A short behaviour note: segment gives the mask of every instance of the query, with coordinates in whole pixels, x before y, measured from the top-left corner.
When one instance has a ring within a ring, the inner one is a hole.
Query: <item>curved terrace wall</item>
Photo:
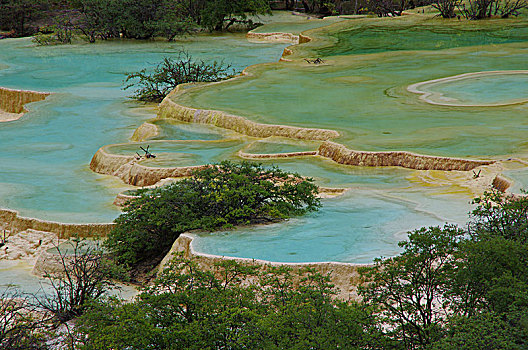
[[[238,151],[238,156],[245,159],[270,159],[287,158],[296,157],[309,156],[313,156],[317,155],[317,151],[290,152],[283,153],[261,154],[247,153],[242,151]]]
[[[457,158],[441,157],[423,155],[402,151],[374,152],[359,151],[351,150],[340,144],[328,141],[324,141],[319,148],[319,155],[329,158],[340,164],[360,166],[397,166],[419,170],[439,170],[450,171],[454,170],[463,171],[468,171],[480,166],[494,163],[494,161],[473,160],[469,160]]]
[[[66,239],[72,237],[103,237],[107,235],[113,227],[113,223],[89,223],[83,224],[63,223],[43,220],[19,216],[18,212],[14,210],[4,209],[0,209],[0,225],[4,227],[4,229],[9,230],[11,235],[30,229],[40,231],[56,233],[60,239]]]
[[[283,263],[261,260],[220,256],[201,253],[196,252],[192,247],[192,236],[185,234],[181,234],[172,246],[171,250],[163,260],[159,268],[160,272],[176,253],[183,253],[185,258],[195,258],[201,268],[212,270],[215,263],[219,262],[226,259],[257,266],[264,268],[270,266],[286,266],[291,267],[295,272],[305,268],[312,268],[324,275],[329,274],[331,282],[340,290],[336,297],[343,300],[358,299],[357,287],[360,282],[360,277],[358,271],[360,267],[369,266],[366,264],[356,264],[333,262],[299,263]]]
[[[12,114],[20,114],[28,111],[23,107],[28,103],[35,102],[44,100],[47,96],[51,95],[48,93],[29,91],[12,89],[4,88],[0,87],[0,111]]]
[[[136,186],[151,186],[166,178],[174,178],[190,176],[193,171],[202,168],[203,165],[195,166],[164,168],[157,168],[144,166],[138,163],[138,160],[133,156],[127,156],[111,154],[107,152],[105,148],[114,145],[109,145],[100,148],[93,157],[90,164],[90,169],[95,172],[102,174],[111,175],[118,177],[128,184]]]
[[[246,38],[252,40],[258,40],[278,42],[291,42],[295,44],[299,43],[299,36],[291,33],[276,32],[264,33],[255,33],[250,31],[246,34]]]
[[[208,124],[235,131],[248,136],[264,138],[274,136],[308,140],[326,140],[339,137],[339,133],[333,130],[309,128],[304,128],[280,125],[263,124],[254,122],[242,117],[228,114],[220,111],[198,109],[189,107],[181,106],[170,99],[181,90],[177,87],[160,103],[158,116],[161,118],[174,119],[185,122],[189,122],[201,124]]]

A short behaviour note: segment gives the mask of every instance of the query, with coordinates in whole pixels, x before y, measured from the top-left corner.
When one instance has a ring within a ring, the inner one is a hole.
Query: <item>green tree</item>
[[[201,18],[200,25],[212,31],[213,30],[220,31],[229,29],[234,23],[242,23],[251,25],[252,21],[247,17],[262,14],[271,14],[271,9],[267,0],[206,0],[203,10],[201,12]]]
[[[517,329],[513,327],[508,321],[503,318],[491,313],[482,313],[469,317],[453,317],[447,326],[447,331],[443,338],[431,346],[431,350],[450,350],[454,349],[461,350],[502,349],[515,350],[526,349],[526,344],[521,343],[522,336]]]
[[[331,297],[335,292],[327,277],[310,270],[303,270],[296,273],[286,268],[261,268],[227,260],[218,263],[210,269],[201,269],[198,261],[185,259],[180,254],[133,303],[98,304],[80,320],[80,331],[85,334],[85,349],[104,349],[113,348],[140,349],[331,349],[339,348],[354,349],[371,348],[366,330],[371,327],[368,311],[357,304],[334,301]]]
[[[498,191],[492,191],[490,192],[485,192],[483,196],[475,199],[474,201],[478,206],[471,212],[471,220],[469,224],[469,234],[476,240],[484,240],[491,237],[503,237],[506,239],[524,243],[528,241],[528,197],[524,196],[507,196]]]
[[[321,204],[316,196],[317,188],[310,179],[305,179],[296,174],[287,173],[277,168],[268,169],[258,165],[246,162],[239,164],[224,162],[194,172],[192,177],[160,188],[141,192],[140,198],[131,201],[124,207],[123,212],[115,221],[116,225],[105,242],[110,251],[114,253],[117,263],[131,266],[145,262],[157,263],[170,248],[180,233],[195,229],[212,230],[235,225],[270,222],[306,213],[317,209]]]
[[[77,6],[79,10],[80,14],[77,24],[77,28],[86,36],[91,43],[95,42],[97,38],[104,40],[119,37],[121,30],[120,19],[122,15],[122,3],[117,0],[79,0]]]
[[[33,34],[36,29],[30,27],[32,21],[42,17],[44,15],[44,11],[47,7],[46,1],[34,0],[0,0],[0,29],[7,30],[14,30],[16,36],[23,36]]]
[[[508,334],[516,334],[517,344],[521,344],[525,348],[528,344],[528,276],[528,214],[528,198],[524,196],[517,197],[509,196],[496,192],[489,192],[474,201],[479,204],[472,214],[472,221],[468,224],[470,237],[461,244],[457,253],[457,274],[453,282],[453,299],[457,301],[453,308],[458,315],[466,315],[470,318],[478,318],[481,313],[489,314],[489,319],[495,322],[505,322],[508,326]],[[500,334],[494,334],[498,341],[509,341],[507,337],[499,337]]]
[[[136,72],[128,74],[125,83],[130,83],[124,87],[124,90],[138,86],[132,97],[138,101],[151,102],[161,102],[167,94],[181,84],[193,82],[209,82],[218,81],[234,75],[234,71],[229,73],[230,65],[224,65],[222,61],[219,63],[215,61],[210,64],[204,62],[195,60],[185,51],[181,51],[176,59],[168,58],[164,58],[163,62],[157,65],[154,69],[152,73],[148,73],[146,69]]]
[[[446,297],[456,272],[456,265],[454,254],[464,232],[455,226],[447,225],[443,228],[437,227],[423,228],[409,233],[409,241],[399,242],[404,251],[396,257],[385,259],[376,259],[375,266],[363,269],[362,274],[367,284],[359,289],[366,303],[379,310],[379,318],[382,325],[386,327],[388,336],[395,340],[403,342],[405,349],[420,349],[425,348],[442,337],[443,325],[446,321],[449,314],[450,304]]]

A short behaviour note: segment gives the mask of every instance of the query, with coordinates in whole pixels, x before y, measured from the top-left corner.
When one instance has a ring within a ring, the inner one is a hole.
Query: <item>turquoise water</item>
[[[488,109],[445,108],[422,103],[417,95],[406,92],[407,85],[473,71],[526,68],[527,52],[525,46],[505,43],[523,40],[527,28],[515,26],[511,33],[487,31],[483,36],[477,31],[456,31],[448,27],[445,32],[429,27],[418,29],[403,25],[402,29],[369,27],[364,32],[353,26],[369,23],[360,18],[334,25],[353,29],[336,33],[324,43],[335,41],[340,45],[327,52],[315,42],[299,46],[307,49],[298,55],[324,54],[331,57],[325,65],[308,65],[303,60],[263,65],[250,70],[254,76],[190,90],[177,101],[195,107],[223,110],[261,122],[339,130],[341,136],[337,141],[359,150],[409,150],[427,154],[489,157],[526,151],[526,109],[522,106]],[[175,55],[183,45],[196,58],[230,61],[237,70],[258,62],[276,62],[286,44],[250,43],[241,35],[191,37],[175,43],[114,41],[101,44],[35,48],[28,40],[0,41],[0,69],[0,86],[55,92],[48,100],[30,106],[31,111],[18,121],[0,124],[0,145],[5,151],[0,154],[0,206],[20,210],[23,215],[69,222],[109,222],[120,213],[111,203],[118,192],[131,188],[113,177],[94,174],[87,168],[91,158],[100,146],[127,142],[136,128],[155,115],[136,109],[139,105],[126,99],[127,92],[121,90],[123,74],[159,62],[164,55]],[[317,157],[287,159],[260,161],[311,177],[321,186],[353,188],[342,197],[324,199],[322,211],[284,223],[203,235],[196,240],[195,247],[204,252],[281,261],[323,261],[370,262],[374,257],[398,253],[397,240],[405,239],[407,230],[447,222],[463,224],[467,219],[471,195],[448,185],[425,187],[410,180],[420,177],[408,169],[345,167]],[[160,134],[152,141],[107,147],[112,153],[131,155],[147,144],[158,157],[141,163],[150,166],[185,166],[236,158],[236,152],[256,140],[240,136],[229,142],[232,134],[215,128],[159,120]],[[317,149],[318,143],[282,142],[268,138],[249,146],[248,151],[262,153]],[[439,45],[436,52],[431,43],[436,40]],[[400,50],[418,50],[411,55]],[[273,29],[288,27],[279,23]],[[504,92],[498,99],[509,97]]]
[[[504,104],[518,100],[528,100],[528,73],[515,75],[511,74],[497,75],[480,76],[433,84],[423,87],[423,91],[440,93],[451,101],[450,103],[473,105],[498,104]]]
[[[236,140],[232,141],[191,141],[187,142],[169,141],[163,141],[145,142],[112,146],[105,148],[109,153],[123,155],[134,155],[138,153],[143,156],[144,154],[140,147],[146,149],[149,145],[149,151],[157,157],[140,161],[142,165],[154,167],[174,167],[193,166],[219,162],[225,159],[232,158],[244,144],[244,141]]]
[[[130,187],[112,177],[95,174],[87,167],[91,158],[100,146],[113,143],[126,142],[136,128],[146,119],[155,116],[135,113],[134,107],[141,106],[125,98],[131,92],[121,90],[124,73],[138,70],[156,64],[165,56],[176,55],[183,47],[196,58],[207,60],[229,61],[235,69],[240,70],[251,64],[278,60],[285,44],[249,43],[242,34],[230,35],[189,38],[173,43],[116,41],[105,42],[94,45],[75,45],[44,47],[35,47],[29,39],[5,40],[0,41],[0,65],[9,67],[0,71],[0,86],[54,92],[45,102],[31,104],[29,113],[16,122],[0,123],[0,191],[0,206],[18,210],[22,215],[65,222],[110,222],[118,215],[119,211],[112,203],[116,194]]]
[[[447,222],[464,223],[468,206],[456,205],[462,214],[445,216],[434,214],[408,194],[406,198],[396,193],[391,195],[356,189],[350,191],[341,198],[323,200],[323,206],[320,211],[303,217],[291,219],[285,223],[238,229],[238,230],[196,235],[193,246],[196,251],[218,255],[260,259],[283,262],[334,261],[357,263],[371,263],[374,258],[382,256],[395,256],[400,250],[395,242],[406,239],[406,231],[424,226],[441,225]],[[434,206],[445,205],[453,199],[449,196],[433,196],[426,199]]]

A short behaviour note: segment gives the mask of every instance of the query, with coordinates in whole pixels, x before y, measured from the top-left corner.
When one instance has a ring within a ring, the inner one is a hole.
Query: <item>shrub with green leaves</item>
[[[161,102],[167,94],[181,84],[196,82],[213,82],[228,78],[235,74],[234,70],[230,72],[231,65],[226,65],[222,62],[218,62],[206,63],[201,60],[194,60],[190,54],[185,51],[181,51],[176,59],[165,57],[163,61],[155,67],[152,73],[148,73],[146,69],[136,72],[128,74],[125,80],[126,86],[122,89],[126,90],[135,86],[136,89],[131,98],[145,102]]]
[[[115,221],[116,225],[106,241],[107,248],[115,254],[117,263],[131,267],[139,263],[149,262],[157,263],[169,249],[180,233],[194,229],[211,230],[242,225],[272,222],[316,210],[321,205],[317,196],[317,188],[310,179],[303,178],[297,174],[288,173],[275,167],[269,168],[246,162],[239,164],[224,162],[216,165],[209,166],[195,172],[192,177],[157,189],[141,192],[140,197],[129,202],[124,208],[124,212]]]
[[[335,301],[332,297],[336,291],[329,281],[329,277],[309,269],[294,271],[286,267],[268,267],[261,269],[254,265],[242,264],[232,260],[220,261],[210,269],[202,269],[196,260],[186,260],[180,255],[162,272],[150,287],[146,289],[132,302],[127,303],[114,300],[96,303],[78,322],[84,349],[300,349],[375,349],[369,333],[376,334],[369,311],[356,303]]]

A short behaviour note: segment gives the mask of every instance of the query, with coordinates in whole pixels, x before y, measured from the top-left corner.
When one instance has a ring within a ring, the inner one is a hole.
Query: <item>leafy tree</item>
[[[449,314],[449,301],[445,298],[456,272],[455,260],[453,255],[457,248],[462,235],[463,231],[452,225],[447,225],[443,228],[437,227],[423,228],[409,233],[409,241],[399,242],[404,251],[396,257],[385,259],[376,259],[374,267],[365,268],[362,273],[368,285],[360,287],[360,292],[367,304],[379,309],[379,318],[382,325],[387,329],[387,333],[392,339],[403,342],[405,349],[418,349],[425,348],[442,337],[443,326]]]
[[[189,260],[178,256],[144,292],[132,303],[115,302],[98,304],[80,320],[80,329],[85,335],[85,349],[125,348],[130,349],[330,349],[338,348],[355,349],[372,348],[365,330],[371,327],[368,311],[353,303],[336,302],[331,297],[334,291],[327,278],[311,270],[295,273],[285,268],[266,268],[262,271],[251,265],[240,264],[234,261],[221,261],[209,270],[201,269],[196,260]]]
[[[248,19],[248,15],[271,14],[271,9],[267,0],[206,0],[205,5],[201,13],[201,18],[200,25],[210,30],[215,30],[220,31],[229,29],[234,23],[243,23],[251,25],[252,21]]]
[[[196,229],[211,230],[243,224],[250,224],[274,221],[316,210],[320,204],[316,196],[317,188],[309,179],[305,179],[296,174],[287,173],[277,168],[266,169],[260,165],[245,162],[238,164],[223,162],[194,172],[193,176],[170,185],[142,192],[140,198],[131,201],[123,208],[124,212],[115,221],[116,225],[110,234],[105,244],[115,256],[117,262],[131,267],[141,262],[159,262],[181,232]]]
[[[170,0],[125,0],[122,5],[123,11],[120,17],[120,20],[124,37],[138,39],[146,39],[154,37],[160,34],[162,29],[163,34],[171,40],[178,34],[184,34],[187,30],[187,25],[188,21],[185,20],[185,14],[182,14],[180,8],[177,3]],[[170,33],[168,36],[167,31]]]
[[[496,192],[489,192],[474,201],[479,204],[472,214],[472,220],[469,225],[470,238],[464,241],[456,255],[458,263],[458,272],[453,282],[453,292],[457,297],[457,303],[454,308],[458,314],[472,317],[484,312],[491,313],[493,317],[506,317],[512,314],[525,314],[528,309],[528,270],[526,262],[528,261],[528,214],[528,197],[512,197]],[[512,327],[523,330],[527,334],[526,320],[520,317],[509,322]]]
[[[119,37],[121,30],[121,26],[120,19],[122,15],[122,2],[117,0],[79,0],[77,6],[79,10],[80,14],[77,24],[77,28],[87,37],[89,42],[93,43],[98,38],[104,40],[111,38]]]
[[[471,212],[471,221],[469,225],[469,233],[477,240],[493,237],[503,237],[507,239],[523,243],[528,242],[528,197],[524,196],[506,196],[502,193],[498,191],[492,191],[490,192],[485,192],[483,196],[475,199],[473,202],[479,205]]]
[[[302,4],[306,13],[312,13],[324,15],[329,15],[334,14],[336,5],[336,1],[320,0],[302,0]]]
[[[164,58],[163,62],[157,65],[154,69],[153,73],[147,73],[146,69],[133,73],[128,74],[125,83],[132,81],[134,82],[125,86],[125,90],[136,86],[139,86],[132,97],[137,100],[148,102],[161,102],[166,95],[180,84],[195,82],[212,82],[227,78],[233,75],[228,73],[230,65],[224,65],[222,61],[219,63],[215,61],[211,64],[206,63],[203,61],[196,61],[185,51],[181,51],[176,59],[168,58]]]
[[[7,30],[14,30],[16,36],[23,36],[33,34],[36,28],[30,28],[30,23],[44,15],[44,11],[47,7],[46,1],[36,0],[0,0],[0,29]]]
[[[434,344],[430,349],[437,350],[452,350],[450,349],[465,350],[500,349],[518,350],[526,348],[526,344],[522,345],[520,333],[506,320],[494,314],[488,313],[483,313],[468,317],[454,317],[447,326],[448,330],[444,337]]]

